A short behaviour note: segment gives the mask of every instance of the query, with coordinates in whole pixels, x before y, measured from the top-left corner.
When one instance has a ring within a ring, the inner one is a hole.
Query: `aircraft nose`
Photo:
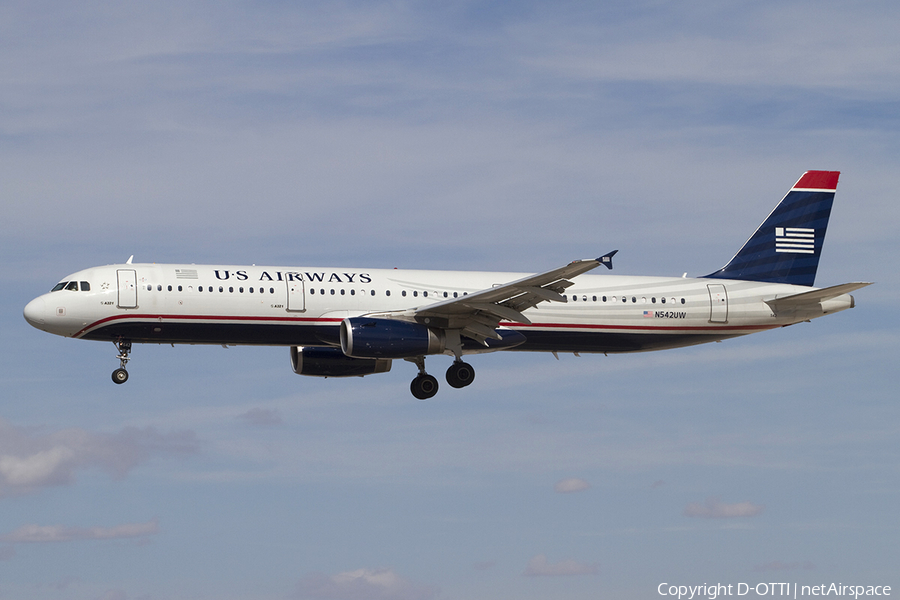
[[[46,304],[45,299],[42,295],[41,297],[36,298],[27,304],[23,312],[25,320],[34,327],[40,329],[44,329],[46,318]]]

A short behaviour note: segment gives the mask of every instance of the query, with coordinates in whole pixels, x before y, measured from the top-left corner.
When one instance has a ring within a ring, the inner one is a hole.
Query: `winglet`
[[[612,258],[619,250],[614,250],[598,258],[597,261],[605,266],[611,270],[613,267],[612,262]]]

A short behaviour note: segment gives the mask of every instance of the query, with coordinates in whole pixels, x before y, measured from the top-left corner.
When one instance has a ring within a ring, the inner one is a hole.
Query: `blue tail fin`
[[[763,223],[726,266],[705,277],[813,286],[839,176],[838,171],[807,171],[793,187]]]

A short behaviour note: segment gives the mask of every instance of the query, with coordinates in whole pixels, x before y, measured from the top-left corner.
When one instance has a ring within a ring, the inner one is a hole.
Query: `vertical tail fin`
[[[834,171],[806,171],[757,230],[726,266],[705,277],[813,286],[840,172]]]

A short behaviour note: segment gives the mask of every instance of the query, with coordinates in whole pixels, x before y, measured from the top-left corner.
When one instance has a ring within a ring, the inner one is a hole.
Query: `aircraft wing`
[[[612,259],[617,250],[596,259],[576,260],[562,267],[460,297],[440,302],[394,315],[395,318],[411,318],[418,322],[434,327],[460,330],[461,334],[482,343],[488,338],[502,339],[495,331],[501,320],[530,324],[530,320],[522,312],[545,301],[566,302],[567,298],[561,293],[574,284],[568,280],[602,265],[612,269]]]

